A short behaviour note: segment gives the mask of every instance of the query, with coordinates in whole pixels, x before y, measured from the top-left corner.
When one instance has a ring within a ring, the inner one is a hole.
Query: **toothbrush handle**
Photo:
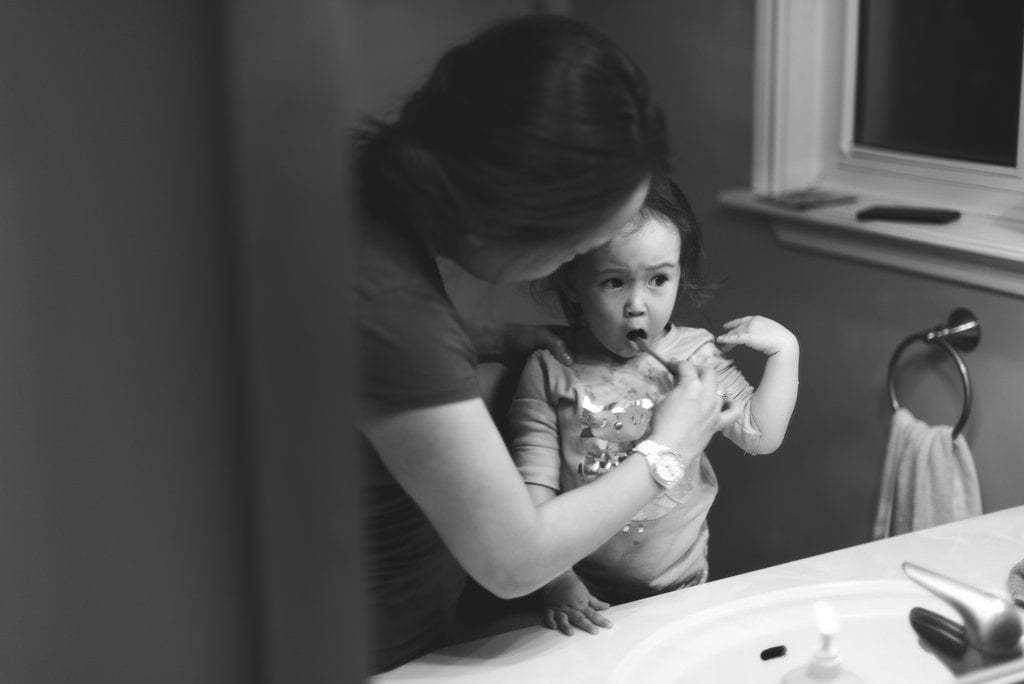
[[[631,340],[633,344],[656,360],[669,371],[669,372],[675,379],[677,376],[672,366],[670,366],[668,361],[659,354],[655,352],[643,338],[638,337]]]
[[[645,351],[654,358],[670,372],[675,376],[675,372],[673,368],[665,358],[648,347],[647,347]]]

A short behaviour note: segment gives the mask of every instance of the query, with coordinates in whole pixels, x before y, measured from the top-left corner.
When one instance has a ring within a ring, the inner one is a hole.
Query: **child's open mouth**
[[[639,340],[647,340],[647,334],[645,330],[641,329],[634,329],[627,332],[626,336],[628,340],[635,343]],[[637,346],[641,346],[638,343]]]
[[[675,377],[675,373],[667,361],[657,353],[651,349],[647,342],[647,334],[645,330],[641,329],[633,329],[626,333],[627,339],[639,350],[648,354],[656,360],[670,372]]]

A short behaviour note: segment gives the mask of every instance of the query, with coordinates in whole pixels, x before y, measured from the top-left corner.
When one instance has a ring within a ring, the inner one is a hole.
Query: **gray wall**
[[[606,0],[575,2],[576,14],[609,33],[629,49],[649,75],[667,113],[676,152],[677,177],[704,221],[710,268],[728,280],[706,312],[713,327],[736,315],[759,312],[783,322],[800,337],[802,348],[800,397],[786,442],[774,456],[743,458],[729,444],[715,444],[710,453],[721,479],[721,495],[712,513],[711,572],[722,576],[866,541],[869,536],[890,418],[886,388],[887,363],[896,345],[906,336],[945,321],[952,309],[965,305],[978,316],[983,328],[980,347],[965,356],[976,391],[971,420],[965,431],[977,465],[986,512],[1024,504],[1024,453],[1020,446],[1024,388],[1024,300],[854,262],[785,249],[777,244],[765,219],[720,208],[715,198],[721,188],[748,186],[751,148],[754,4],[745,2],[647,0],[627,4]],[[929,422],[953,424],[960,412],[960,379],[951,361],[943,355],[923,353],[908,349],[899,383],[901,402]],[[750,354],[738,357],[750,375],[757,377],[761,361]]]
[[[259,550],[259,594],[262,604],[259,663],[268,681],[351,681],[365,672],[364,598],[361,588],[358,470],[349,433],[354,364],[346,307],[353,252],[349,196],[344,194],[349,131],[367,114],[386,116],[424,79],[443,50],[496,19],[532,10],[534,3],[518,0],[482,3],[458,0],[423,3],[359,0],[353,2],[295,1],[286,8],[271,0],[228,2],[226,27],[233,186],[237,200],[238,248],[243,325],[248,452],[252,458]]]
[[[443,48],[498,18],[535,9],[538,3],[449,1],[432,3],[308,0],[294,2],[146,3],[113,0],[103,3],[8,3],[0,7],[0,316],[0,416],[0,547],[6,551],[0,569],[0,681],[157,682],[353,681],[365,671],[357,477],[350,459],[351,351],[346,313],[350,204],[345,194],[348,128],[365,112],[383,113],[423,77]]]
[[[0,508],[0,680],[7,682],[252,682],[254,630],[245,528],[244,471],[236,437],[239,418],[225,259],[229,251],[222,139],[219,28],[215,8],[205,1],[142,3],[126,0],[97,3],[0,3]]]
[[[232,183],[236,209],[239,304],[243,320],[245,440],[254,488],[260,609],[259,665],[266,682],[345,682],[359,680],[366,670],[358,476],[351,426],[354,362],[347,305],[353,256],[347,188],[347,122],[352,119],[358,88],[357,3],[295,0],[284,5],[273,0],[243,0],[227,3],[225,26]]]

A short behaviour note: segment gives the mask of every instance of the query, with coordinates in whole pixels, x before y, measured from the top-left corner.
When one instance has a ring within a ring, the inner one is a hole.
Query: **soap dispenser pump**
[[[865,684],[863,679],[843,668],[842,661],[836,642],[836,637],[839,631],[838,615],[832,605],[824,601],[817,601],[814,605],[816,621],[821,638],[820,648],[813,655],[809,663],[786,674],[782,680],[782,684],[809,684],[817,682],[831,682],[835,684]]]

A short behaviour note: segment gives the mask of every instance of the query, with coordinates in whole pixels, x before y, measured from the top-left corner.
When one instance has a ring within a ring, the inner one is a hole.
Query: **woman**
[[[632,455],[599,482],[535,507],[480,396],[475,373],[477,351],[445,292],[433,258],[445,256],[476,277],[492,282],[524,281],[547,275],[564,262],[611,239],[642,205],[652,173],[666,167],[667,148],[662,115],[650,98],[645,77],[611,41],[585,25],[565,17],[541,15],[504,22],[444,54],[426,84],[408,100],[394,123],[376,123],[363,133],[356,174],[365,218],[356,286],[362,368],[360,438],[366,457],[367,539],[373,600],[375,670],[383,671],[451,641],[456,601],[467,574],[503,599],[524,595],[546,584],[615,533],[674,476],[672,464],[701,451],[713,433],[736,417],[723,409],[713,375],[684,363],[675,368],[678,381],[655,413],[650,439],[665,449],[655,457]]]

